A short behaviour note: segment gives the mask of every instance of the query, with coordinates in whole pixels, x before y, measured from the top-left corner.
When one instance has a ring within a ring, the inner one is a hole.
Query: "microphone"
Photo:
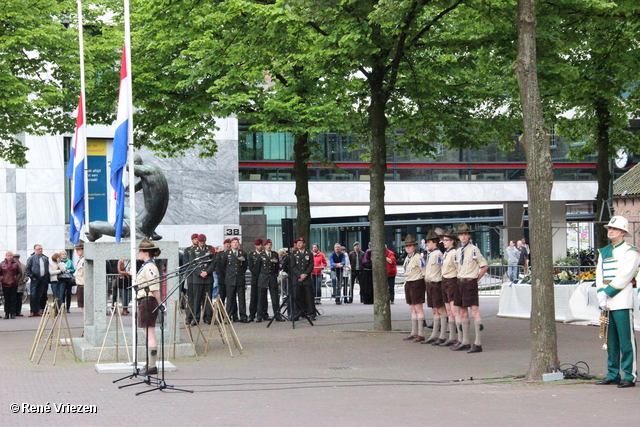
[[[203,261],[204,260],[213,258],[215,255],[215,253],[209,252],[208,253],[192,260],[191,263]]]

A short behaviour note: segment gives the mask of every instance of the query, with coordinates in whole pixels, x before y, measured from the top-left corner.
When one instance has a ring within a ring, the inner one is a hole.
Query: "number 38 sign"
[[[238,225],[234,226],[224,226],[223,232],[224,234],[224,239],[230,239],[234,237],[237,237],[241,242],[242,238],[242,227]]]

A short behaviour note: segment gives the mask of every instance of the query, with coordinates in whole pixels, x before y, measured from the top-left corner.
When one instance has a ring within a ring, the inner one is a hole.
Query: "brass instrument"
[[[608,349],[607,343],[608,341],[608,332],[610,320],[609,315],[610,317],[610,308],[606,307],[601,310],[600,321],[600,325],[599,338],[602,339],[604,338],[604,343],[601,349],[606,350]]]

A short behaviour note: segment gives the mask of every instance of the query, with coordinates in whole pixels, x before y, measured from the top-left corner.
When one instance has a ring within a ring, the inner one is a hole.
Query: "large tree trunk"
[[[305,238],[307,242],[310,242],[310,226],[311,217],[310,210],[308,162],[310,157],[310,152],[308,143],[309,133],[302,133],[304,134],[294,135],[294,155],[295,159],[294,168],[294,173],[296,181],[295,193],[297,202],[297,211],[296,226],[297,236],[301,236]],[[310,243],[307,245],[310,249]]]
[[[598,188],[596,200],[595,248],[601,248],[607,246],[609,243],[607,236],[607,230],[603,227],[603,223],[608,223],[610,216],[608,205],[610,194],[610,182],[612,178],[610,169],[609,138],[609,131],[611,124],[611,117],[606,100],[598,99],[595,104],[595,110],[598,127],[596,138],[598,159],[596,172],[598,179]]]
[[[530,366],[526,376],[529,381],[541,380],[543,373],[550,372],[550,366],[559,366],[557,352],[557,337],[555,321],[553,269],[552,251],[548,248],[552,238],[550,198],[553,184],[553,165],[550,154],[550,134],[544,122],[537,76],[536,51],[536,27],[535,0],[518,0],[517,21],[519,33],[518,42],[518,57],[514,66],[519,86],[524,127],[522,138],[527,161],[526,173],[531,252],[535,255],[535,261],[532,265],[532,302],[530,326],[532,338],[532,349]]]
[[[382,64],[373,67],[369,81],[371,88],[371,103],[369,107],[369,117],[372,136],[371,164],[370,169],[370,203],[369,218],[370,222],[373,275],[374,301],[374,330],[387,331],[391,330],[391,324],[390,301],[386,271],[385,230],[385,207],[384,203],[385,189],[384,179],[386,171],[386,153],[387,149],[386,138],[387,121],[385,112],[387,97],[383,89],[383,82],[384,68]]]

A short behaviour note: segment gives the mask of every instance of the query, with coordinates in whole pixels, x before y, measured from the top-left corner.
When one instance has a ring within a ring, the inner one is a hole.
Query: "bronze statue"
[[[135,192],[142,190],[144,201],[144,208],[136,214],[136,239],[147,237],[153,240],[161,240],[162,236],[158,235],[155,230],[162,220],[167,210],[169,196],[168,183],[162,171],[154,165],[143,164],[142,158],[138,154],[134,154],[134,172],[136,179]],[[115,236],[115,227],[106,221],[91,221],[89,225],[88,240],[93,242],[105,235],[110,236]],[[130,232],[130,209],[125,207],[124,217],[121,237],[130,237]]]

